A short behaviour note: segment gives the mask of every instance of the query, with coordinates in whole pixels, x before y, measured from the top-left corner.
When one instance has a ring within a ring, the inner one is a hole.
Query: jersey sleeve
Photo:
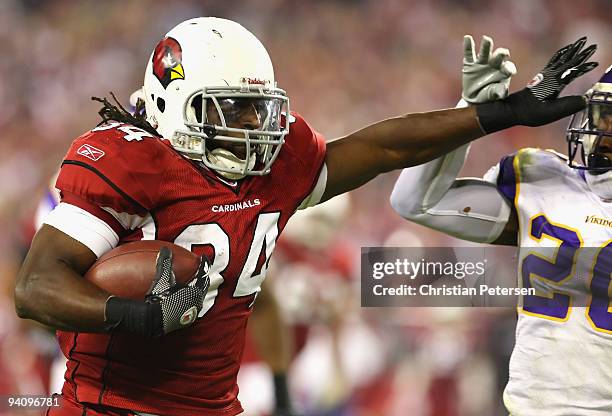
[[[500,160],[499,164],[493,167],[485,176],[485,180],[488,180],[496,184],[499,190],[510,202],[515,203],[516,196],[521,184],[533,183],[568,174],[568,168],[566,157],[552,150],[535,148],[523,148],[514,153],[506,156]]]
[[[508,155],[501,158],[500,162],[492,167],[483,177],[484,180],[495,184],[500,192],[509,202],[514,203],[518,181],[518,176],[516,170],[518,161],[516,152],[512,154]]]
[[[59,205],[45,217],[43,222],[61,231],[90,248],[98,257],[115,247],[122,236],[141,226],[147,215],[158,203],[160,193],[158,184],[163,183],[165,160],[164,144],[147,133],[130,125],[115,123],[90,131],[73,142],[64,159],[55,186],[60,192],[61,197]]]
[[[325,188],[327,176],[327,171],[325,166],[326,142],[324,136],[316,131],[297,113],[292,113],[292,118],[290,126],[290,133],[286,140],[286,145],[292,157],[296,162],[292,168],[291,177],[294,181],[294,187],[300,202],[299,208],[315,205],[319,202]]]
[[[132,214],[143,215],[156,205],[163,173],[163,163],[157,138],[137,136],[133,137],[128,134],[136,128],[116,123],[114,128],[95,129],[74,141],[67,153],[63,161],[56,185],[62,194],[71,194],[97,206],[109,208],[117,212]]]

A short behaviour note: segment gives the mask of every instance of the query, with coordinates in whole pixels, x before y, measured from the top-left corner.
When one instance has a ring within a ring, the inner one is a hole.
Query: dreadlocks
[[[144,102],[141,98],[137,100],[135,112],[132,114],[125,109],[117,99],[113,92],[110,93],[116,105],[112,103],[105,97],[105,98],[92,97],[92,100],[100,102],[104,105],[97,113],[101,116],[102,120],[98,125],[99,126],[111,120],[130,124],[142,129],[156,136],[161,136],[154,127],[150,125],[146,118],[144,110]]]

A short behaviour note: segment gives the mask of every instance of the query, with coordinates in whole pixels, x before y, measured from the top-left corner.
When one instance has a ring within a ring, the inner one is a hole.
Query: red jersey
[[[249,176],[239,181],[229,181],[179,154],[166,142],[128,124],[112,123],[93,130],[74,141],[63,162],[56,186],[62,192],[62,201],[78,206],[106,222],[120,236],[119,244],[142,239],[154,239],[172,242],[198,253],[206,253],[212,261],[209,290],[198,318],[193,325],[157,339],[149,339],[127,334],[99,334],[58,331],[58,340],[68,362],[63,394],[79,402],[97,404],[162,415],[234,415],[241,412],[236,380],[244,344],[245,327],[279,233],[300,204],[313,190],[324,162],[326,141],[295,113],[295,120],[270,174],[263,176]]]
[[[334,291],[340,283],[350,284],[350,280],[353,276],[353,251],[345,242],[339,241],[335,242],[325,249],[317,250],[280,238],[277,245],[276,269],[274,275],[276,279],[282,280],[281,293],[295,293],[294,298],[289,302],[293,305],[297,304],[295,296],[300,297],[299,291],[293,291],[293,284],[298,280],[306,280],[309,288],[308,298],[299,301],[300,317],[292,316],[291,312],[285,313],[284,317],[288,322],[292,337],[292,343],[291,359],[295,358],[306,345],[309,327],[319,322],[314,316],[315,311],[320,310],[325,299],[335,295]],[[252,336],[247,330],[245,341],[245,346],[242,361],[242,365],[263,361]],[[281,310],[283,310],[283,299],[279,299]]]

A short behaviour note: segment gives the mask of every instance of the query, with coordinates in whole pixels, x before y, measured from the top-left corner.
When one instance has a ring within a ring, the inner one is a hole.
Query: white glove
[[[479,54],[476,57],[474,41],[471,35],[466,35],[464,38],[464,56],[462,74],[462,98],[466,101],[473,104],[489,102],[504,98],[508,95],[509,86],[511,77],[517,72],[514,63],[508,60],[510,53],[508,49],[504,48],[498,48],[491,54],[493,47],[493,40],[487,36],[483,36],[481,41]]]

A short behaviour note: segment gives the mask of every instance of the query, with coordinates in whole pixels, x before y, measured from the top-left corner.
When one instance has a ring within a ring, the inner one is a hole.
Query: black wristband
[[[114,297],[107,299],[105,310],[105,321],[107,325],[107,331],[114,331],[130,333],[148,337],[157,337],[163,335],[163,320],[161,308],[159,304]]]
[[[488,134],[517,125],[521,125],[534,127],[550,123],[572,114],[585,108],[586,102],[583,96],[569,96],[542,101],[535,97],[528,87],[520,91],[512,94],[505,99],[483,104],[476,105],[476,110],[479,123],[484,133]]]
[[[274,374],[273,380],[274,384],[275,401],[276,405],[276,409],[288,410],[292,408],[288,387],[286,375],[284,372],[279,374]]]
[[[518,120],[509,102],[508,102],[512,95],[504,99],[476,105],[476,111],[479,123],[484,133],[489,134],[514,126],[518,124]],[[521,91],[515,94],[520,94],[524,92]]]

